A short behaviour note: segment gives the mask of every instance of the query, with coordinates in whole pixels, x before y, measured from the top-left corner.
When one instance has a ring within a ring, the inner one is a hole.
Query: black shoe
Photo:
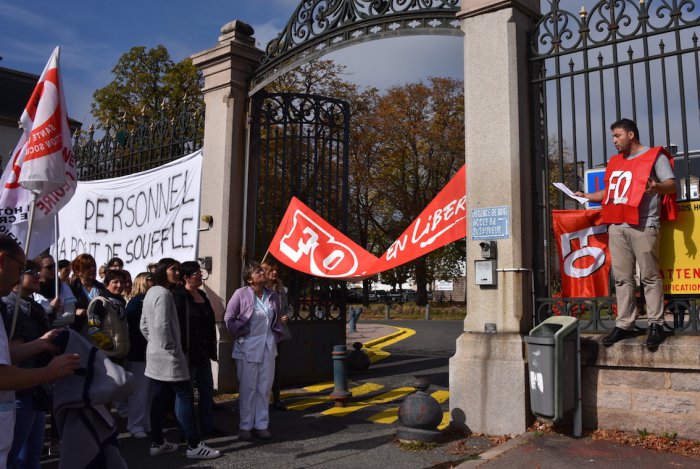
[[[286,406],[283,404],[281,400],[276,400],[272,403],[272,407],[277,410],[280,411],[284,411],[288,410]]]
[[[657,349],[660,344],[665,340],[665,336],[663,330],[662,324],[651,324],[648,328],[648,335],[647,339],[645,343],[648,349],[653,351]]]
[[[611,346],[617,342],[621,340],[636,336],[637,335],[636,331],[632,330],[628,330],[622,329],[618,327],[614,327],[613,331],[602,339],[602,344],[607,347]]]

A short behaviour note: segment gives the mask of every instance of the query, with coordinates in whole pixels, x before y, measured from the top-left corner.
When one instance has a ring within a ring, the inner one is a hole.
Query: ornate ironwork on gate
[[[362,42],[396,36],[423,34],[461,35],[460,23],[455,16],[459,9],[459,0],[302,0],[282,32],[266,46],[266,52],[261,61],[261,66],[252,81],[250,96],[278,77],[304,63],[328,52]]]
[[[624,117],[635,119],[640,129],[640,141],[651,146],[663,145],[674,153],[678,200],[698,200],[698,179],[700,173],[700,49],[698,42],[700,16],[696,3],[690,0],[617,0],[583,1],[583,7],[571,0],[542,0],[542,14],[533,25],[530,45],[531,81],[534,118],[534,160],[537,168],[538,238],[545,240],[537,249],[536,262],[539,274],[536,323],[553,314],[577,315],[587,329],[603,331],[612,328],[615,298],[552,298],[559,288],[558,260],[549,217],[551,208],[575,208],[577,204],[552,187],[551,182],[561,181],[574,190],[583,190],[585,170],[605,167],[609,155],[615,153],[609,138],[609,124]],[[666,326],[681,332],[699,332],[700,295],[668,296]]]
[[[305,94],[259,92],[252,99],[251,151],[251,166],[257,169],[250,179],[257,185],[253,188],[256,211],[248,218],[255,221],[254,259],[262,259],[292,197],[297,197],[334,226],[343,231],[347,229],[348,182],[349,103],[340,100]],[[345,320],[345,282],[322,280],[291,270],[285,276],[290,304],[294,306],[294,320],[314,321],[319,320]]]
[[[77,163],[78,180],[84,181],[118,177],[154,168],[186,155],[201,148],[203,143],[204,115],[201,111],[184,108],[173,118],[167,118],[164,113],[157,121],[150,121],[142,117],[139,123],[131,129],[124,126],[118,128],[108,127],[100,140],[94,140],[94,128],[89,129],[86,136],[76,136],[74,147]]]

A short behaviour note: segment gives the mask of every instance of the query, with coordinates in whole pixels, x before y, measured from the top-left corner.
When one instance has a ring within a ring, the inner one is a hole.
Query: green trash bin
[[[579,366],[578,355],[578,322],[576,318],[568,316],[552,316],[531,330],[529,335],[524,338],[527,345],[527,351],[529,370],[530,396],[531,410],[537,416],[548,420],[559,421],[577,405],[577,381],[580,375],[577,371]]]

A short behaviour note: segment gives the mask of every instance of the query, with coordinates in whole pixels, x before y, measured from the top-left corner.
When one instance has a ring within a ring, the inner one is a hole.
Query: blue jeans
[[[29,395],[18,397],[16,404],[16,414],[13,443],[8,456],[8,468],[40,469],[40,458],[43,446],[44,429],[46,421],[46,412],[34,410],[33,397]]]
[[[194,418],[193,403],[193,389],[190,381],[167,382],[151,379],[152,385],[152,399],[150,415],[151,425],[151,438],[153,443],[160,445],[164,443],[163,428],[163,422],[167,404],[173,392],[175,393],[175,413],[179,423],[184,430],[186,439],[191,447],[197,446],[200,440],[197,431]]]
[[[193,386],[197,388],[199,393],[199,401],[198,405],[200,429],[204,434],[214,429],[213,414],[213,378],[211,370],[211,363],[207,359],[205,363],[191,364],[189,370]]]

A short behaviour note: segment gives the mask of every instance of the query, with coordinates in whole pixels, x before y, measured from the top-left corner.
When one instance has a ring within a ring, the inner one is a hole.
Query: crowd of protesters
[[[106,405],[126,420],[126,428],[134,439],[151,439],[150,456],[176,451],[179,446],[164,438],[164,422],[168,415],[175,415],[182,442],[187,442],[186,457],[205,459],[220,457],[220,452],[208,446],[201,437],[226,437],[225,432],[214,425],[214,389],[211,362],[218,359],[214,310],[203,288],[202,270],[197,262],[163,258],[132,278],[121,259],[114,257],[99,267],[92,254],[81,254],[72,260],[56,260],[47,253],[29,261],[11,238],[0,235],[0,306],[4,327],[0,327],[0,438],[0,466],[38,468],[43,450],[64,457],[61,451],[61,437],[52,414],[52,382],[70,376],[80,365],[80,356],[62,353],[57,343],[61,330],[71,329],[94,348],[98,348],[111,363],[128,371],[129,389],[124,398]],[[273,262],[262,264],[252,262],[243,271],[245,286],[236,291],[227,305],[224,321],[234,340],[232,356],[236,362],[239,385],[239,439],[250,440],[254,433],[261,439],[270,439],[268,408],[276,370],[277,344],[288,337],[285,291]],[[285,411],[277,388],[273,407]],[[51,416],[49,430],[45,432],[47,415]]]

